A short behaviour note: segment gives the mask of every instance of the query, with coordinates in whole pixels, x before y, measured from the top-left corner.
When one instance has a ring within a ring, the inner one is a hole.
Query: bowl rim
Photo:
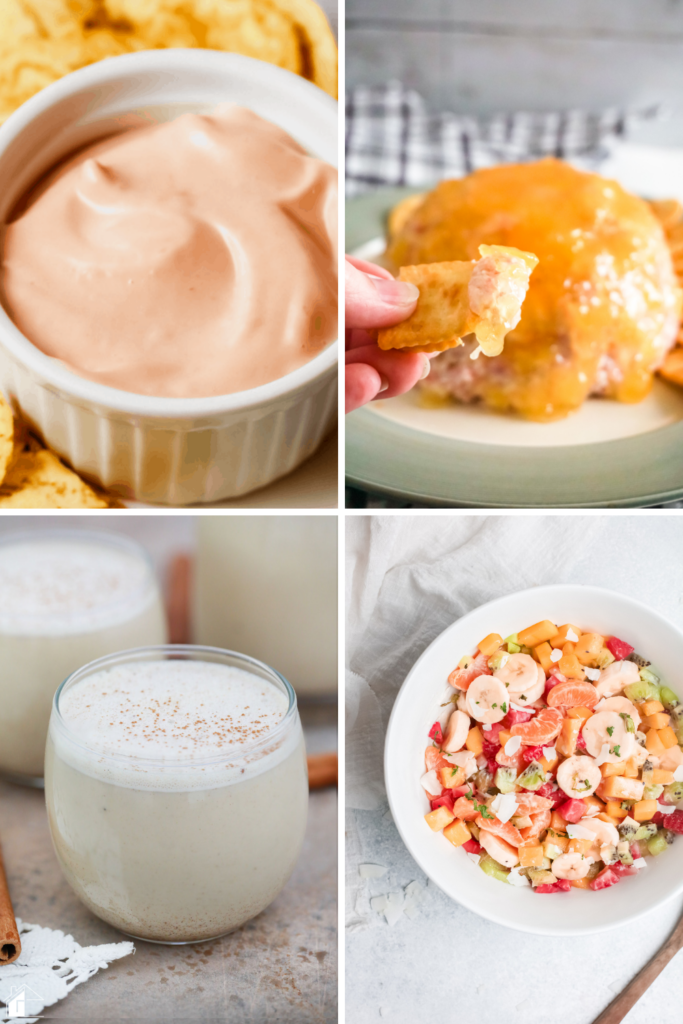
[[[530,934],[565,937],[600,933],[627,924],[669,902],[683,892],[683,873],[676,886],[643,909],[627,911],[619,920],[587,925],[581,928],[562,928],[560,919],[556,926],[548,927],[528,924],[521,920],[512,925],[507,916],[488,910],[482,910],[476,903],[476,898],[469,899],[467,893],[456,898],[446,891],[425,865],[419,852],[415,848],[408,833],[402,826],[397,808],[398,803],[391,770],[395,755],[392,745],[392,730],[400,712],[400,706],[405,700],[413,678],[417,678],[420,665],[426,660],[430,651],[454,625],[463,623],[485,608],[495,609],[499,605],[530,594],[539,595],[574,590],[610,598],[615,597],[635,610],[644,611],[669,629],[679,634],[683,643],[683,632],[669,619],[649,606],[629,596],[608,588],[578,583],[559,583],[525,588],[482,603],[455,620],[438,634],[416,660],[408,672],[395,698],[386,731],[383,763],[384,779],[389,805],[396,828],[406,848],[425,875],[450,899],[481,917],[507,928]]]
[[[114,388],[80,376],[58,360],[43,353],[16,326],[0,302],[0,346],[44,385],[65,398],[112,412],[161,419],[197,419],[256,409],[286,397],[291,397],[325,379],[338,365],[338,339],[332,342],[308,362],[285,376],[256,387],[232,394],[194,398],[174,398],[142,395]],[[34,119],[70,96],[119,80],[127,72],[194,69],[200,71],[230,67],[239,71],[245,81],[260,82],[270,79],[274,88],[319,106],[322,116],[338,117],[338,103],[317,86],[290,71],[251,57],[222,51],[185,48],[172,48],[163,50],[148,50],[111,57],[72,72],[45,87],[19,107],[0,127],[0,179],[3,155],[11,144],[30,127]]]

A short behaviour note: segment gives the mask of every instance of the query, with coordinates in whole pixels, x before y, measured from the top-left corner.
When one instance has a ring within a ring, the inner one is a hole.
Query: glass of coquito
[[[325,516],[263,516],[204,516],[199,520],[194,603],[195,637],[199,643],[238,649],[281,669],[293,685],[299,698],[335,699],[337,692],[337,517]]]
[[[215,648],[179,645],[142,648],[103,658],[74,673],[60,687],[54,698],[46,754],[46,802],[54,847],[65,876],[82,902],[100,918],[135,938],[165,943],[197,942],[227,934],[258,914],[275,899],[293,870],[303,842],[307,814],[308,788],[304,741],[293,688],[278,672],[247,656]]]
[[[87,663],[106,654],[139,645],[164,643],[167,639],[165,613],[153,567],[144,549],[120,535],[81,530],[37,530],[8,534],[0,539],[0,775],[15,781],[42,786],[45,747],[53,695],[65,677]]]

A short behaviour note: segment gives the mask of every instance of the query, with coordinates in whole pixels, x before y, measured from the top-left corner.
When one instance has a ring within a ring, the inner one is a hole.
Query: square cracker
[[[452,348],[462,343],[462,338],[473,331],[479,319],[470,309],[468,287],[475,261],[451,261],[447,262],[404,266],[399,269],[398,280],[407,281],[416,285],[421,290],[416,310],[406,321],[378,331],[378,344],[381,349],[407,349],[411,351],[434,352]]]

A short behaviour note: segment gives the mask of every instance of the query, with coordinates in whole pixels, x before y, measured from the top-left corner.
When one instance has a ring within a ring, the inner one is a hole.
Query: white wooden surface
[[[634,107],[662,104],[671,109],[675,118],[666,127],[648,128],[642,139],[683,140],[683,0],[418,0],[346,0],[346,62],[347,86],[378,83],[393,77],[419,90],[434,108],[483,113],[501,110]]]

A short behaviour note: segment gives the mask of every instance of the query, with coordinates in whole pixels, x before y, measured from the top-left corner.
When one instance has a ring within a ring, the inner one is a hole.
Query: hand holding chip
[[[383,268],[348,255],[345,262],[346,329],[346,411],[349,412],[379,397],[387,398],[402,394],[410,389],[429,373],[429,358],[426,354],[400,351],[381,351],[377,344],[377,330],[405,321],[414,312],[419,292],[415,285],[395,280],[391,274]]]

